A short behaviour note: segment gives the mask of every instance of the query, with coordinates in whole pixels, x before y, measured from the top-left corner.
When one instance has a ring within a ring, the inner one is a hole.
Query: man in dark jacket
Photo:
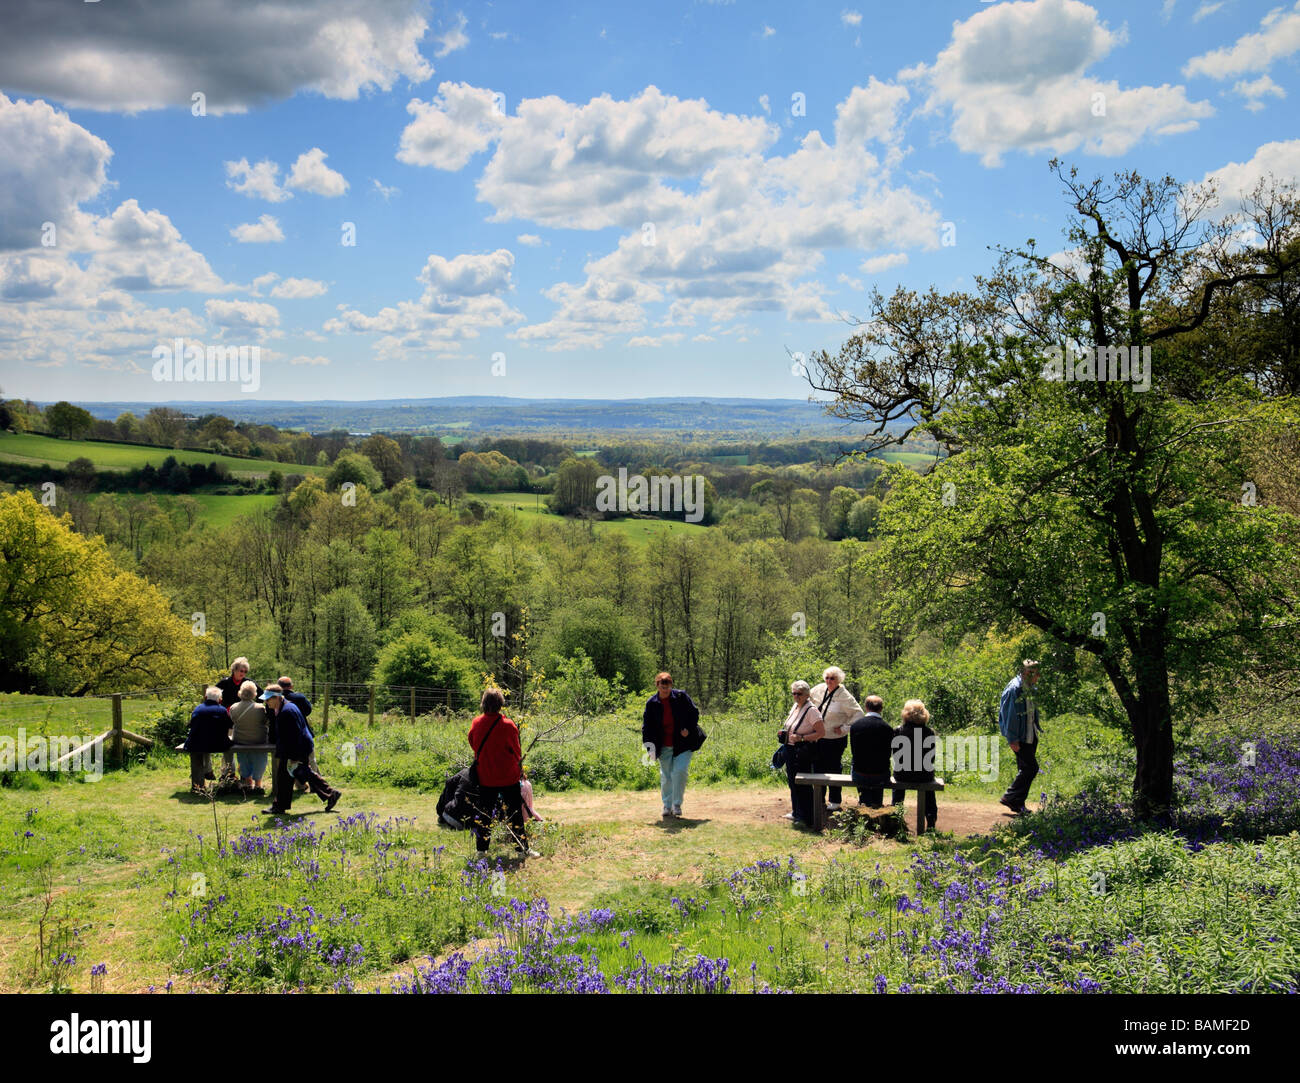
[[[292,680],[289,676],[281,676],[276,683],[284,692],[286,701],[296,706],[305,720],[311,714],[312,705],[309,699],[301,693],[293,691]],[[319,773],[318,766],[313,751],[307,761],[312,771]],[[306,792],[307,787],[303,782],[298,782],[295,789],[299,792]],[[314,733],[308,723],[308,731],[314,739]],[[275,741],[274,728],[271,732],[271,740]]]
[[[334,788],[309,766],[308,762],[314,750],[314,740],[305,720],[296,705],[286,700],[282,689],[274,684],[269,686],[260,698],[275,716],[277,725],[276,752],[277,759],[275,784],[276,802],[265,814],[284,814],[290,812],[294,779],[305,782],[310,789],[325,802],[325,811],[332,811],[342,793]]]
[[[704,744],[705,736],[698,723],[700,711],[686,691],[673,688],[671,674],[662,671],[656,678],[657,693],[649,699],[643,713],[642,744],[648,755],[659,762],[664,819],[680,818],[690,757]]]
[[[190,754],[191,768],[191,793],[207,796],[205,779],[211,775],[211,753],[224,752],[231,747],[230,731],[231,723],[228,711],[221,703],[221,693],[218,687],[212,685],[206,689],[204,702],[195,708],[191,715],[185,749]]]
[[[880,808],[883,803],[884,787],[889,783],[892,765],[891,758],[893,731],[883,717],[883,701],[880,696],[870,695],[863,700],[864,717],[853,723],[849,731],[852,764],[851,769],[854,783],[858,788],[860,803],[872,808]]]

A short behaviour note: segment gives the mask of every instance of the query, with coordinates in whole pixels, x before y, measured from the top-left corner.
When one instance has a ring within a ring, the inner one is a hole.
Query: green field
[[[37,465],[65,466],[74,459],[83,457],[91,460],[99,470],[128,470],[150,465],[159,468],[168,456],[174,456],[178,462],[188,465],[198,463],[208,464],[215,462],[225,465],[233,476],[266,477],[273,468],[284,474],[324,474],[328,468],[242,458],[201,451],[155,448],[90,441],[73,441],[32,433],[13,434],[0,432],[0,460]]]
[[[202,520],[214,528],[221,528],[229,525],[238,517],[274,507],[279,497],[273,494],[249,494],[245,495],[198,492],[184,495],[202,505]],[[154,498],[164,507],[169,509],[177,502],[177,496],[154,493]],[[105,499],[112,500],[118,498],[120,494],[98,494],[90,498],[92,502]]]
[[[629,518],[594,523],[594,529],[599,533],[613,532],[623,534],[632,541],[643,544],[665,533],[701,534],[710,528],[701,524],[652,519]],[[544,517],[548,520],[557,523],[565,521],[562,517],[553,515],[546,508],[545,495],[519,492],[467,494],[467,499],[476,499],[492,507],[506,507],[524,515]]]

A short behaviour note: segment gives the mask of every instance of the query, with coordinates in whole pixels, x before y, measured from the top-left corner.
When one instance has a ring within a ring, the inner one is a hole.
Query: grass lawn
[[[191,450],[177,450],[91,441],[72,441],[34,433],[0,433],[0,459],[31,464],[45,464],[62,467],[78,457],[90,459],[99,470],[124,470],[140,468],[148,464],[159,467],[168,456],[174,456],[178,462],[185,464],[220,462],[235,476],[264,477],[273,469],[278,469],[282,474],[295,473],[307,475],[325,473],[328,468],[258,460]]]

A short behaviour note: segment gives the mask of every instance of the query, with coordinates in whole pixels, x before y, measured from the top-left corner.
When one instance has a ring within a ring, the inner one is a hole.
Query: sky
[[[6,0],[0,47],[0,387],[5,397],[102,401],[371,399],[495,395],[543,398],[806,397],[797,357],[842,344],[874,289],[967,289],[995,263],[997,245],[1063,250],[1067,205],[1047,162],[1056,155],[1088,177],[1128,170],[1218,184],[1224,213],[1262,176],[1299,176],[1300,5],[1224,0],[783,3],[731,2],[430,4],[419,0],[170,0]],[[245,371],[237,380],[190,379],[171,361],[178,345],[190,356],[245,347]]]

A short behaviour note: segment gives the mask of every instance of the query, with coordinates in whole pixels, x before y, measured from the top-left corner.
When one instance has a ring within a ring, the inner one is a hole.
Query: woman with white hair
[[[813,770],[815,747],[825,732],[820,712],[811,701],[811,689],[806,681],[796,680],[791,686],[793,706],[778,735],[778,741],[787,746],[786,767],[791,799],[791,812],[784,817],[798,824],[812,824],[812,790],[810,786],[796,784],[795,775]]]
[[[239,701],[229,710],[235,745],[259,745],[268,743],[267,716],[265,706],[256,699],[259,694],[255,681],[245,680],[238,690]],[[240,785],[246,794],[257,795],[266,793],[262,783],[268,756],[266,752],[253,752],[241,750],[238,754]]]
[[[903,705],[901,725],[894,731],[892,746],[893,776],[897,782],[934,782],[934,764],[937,748],[937,737],[934,730],[929,727],[930,714],[921,699],[910,699]],[[937,818],[937,800],[934,790],[918,791],[917,800],[925,802],[926,831],[935,831]],[[905,796],[905,790],[893,790],[892,801],[895,806],[902,806]]]
[[[195,708],[191,715],[188,734],[184,747],[190,755],[191,767],[191,793],[200,796],[208,796],[204,780],[211,775],[211,753],[224,752],[230,747],[230,716],[221,702],[221,690],[213,685],[205,689],[204,702]]]
[[[816,771],[820,773],[839,774],[843,772],[843,756],[848,744],[850,725],[865,714],[858,702],[844,684],[845,678],[844,671],[837,666],[830,666],[823,672],[823,681],[811,690],[810,699],[822,716],[825,727],[825,737],[816,744]],[[827,808],[832,811],[840,809],[841,787],[829,787]]]

